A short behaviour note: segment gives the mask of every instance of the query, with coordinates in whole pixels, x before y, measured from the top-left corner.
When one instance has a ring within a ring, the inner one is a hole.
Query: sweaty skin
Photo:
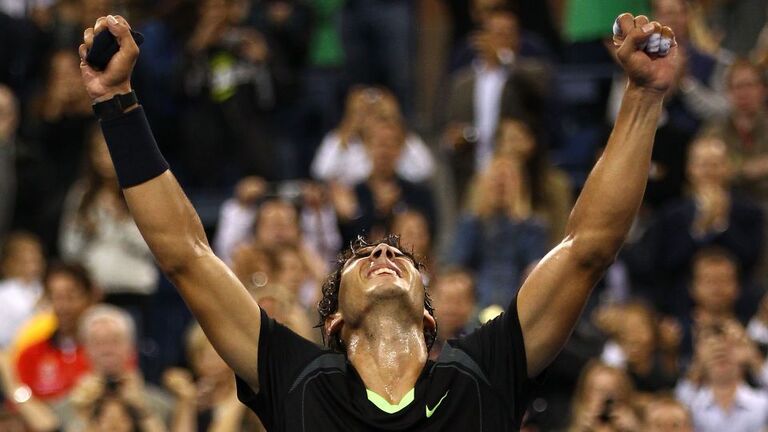
[[[651,55],[641,50],[653,33],[660,33],[674,41],[671,29],[649,22],[646,17],[622,14],[617,21],[621,36],[615,39],[618,58],[630,80],[617,121],[604,153],[593,170],[572,212],[563,241],[542,260],[521,287],[517,304],[527,357],[528,376],[535,377],[549,364],[565,343],[593,287],[613,260],[622,244],[639,207],[647,179],[654,134],[664,95],[674,78],[677,48],[673,42],[668,56]],[[167,171],[156,178],[125,190],[125,196],[134,219],[162,269],[176,286],[218,352],[234,371],[258,390],[258,341],[260,325],[259,307],[232,272],[213,254],[197,214],[171,172]],[[435,326],[434,319],[423,309],[424,291],[417,269],[394,248],[380,244],[348,265],[343,275],[339,299],[339,311],[326,321],[326,331],[339,331],[348,351],[348,356],[368,388],[396,404],[414,385],[427,359],[427,352],[423,334],[424,326]],[[120,49],[103,72],[96,71],[83,61],[80,70],[92,101],[101,101],[130,91],[130,74],[140,51],[130,35],[128,23],[120,16],[98,18],[94,28],[87,29],[79,51],[82,59],[99,31],[109,31],[117,37]],[[366,271],[377,265],[392,266],[393,274],[369,275]]]

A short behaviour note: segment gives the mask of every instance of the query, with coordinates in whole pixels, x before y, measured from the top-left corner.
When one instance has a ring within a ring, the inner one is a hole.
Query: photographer
[[[161,427],[170,419],[172,407],[169,397],[162,391],[145,383],[136,366],[135,326],[130,317],[125,311],[111,305],[98,305],[91,308],[83,317],[80,327],[80,337],[83,342],[88,360],[91,365],[92,373],[82,378],[67,399],[55,406],[67,431],[81,431],[85,425],[94,422],[94,412],[105,415],[113,410],[117,410],[116,403],[129,406],[125,411],[134,411],[140,415],[143,424],[157,424]]]
[[[593,361],[584,368],[578,381],[572,404],[571,422],[568,432],[640,432],[639,419],[631,404],[634,392],[629,376],[623,371],[600,362]]]

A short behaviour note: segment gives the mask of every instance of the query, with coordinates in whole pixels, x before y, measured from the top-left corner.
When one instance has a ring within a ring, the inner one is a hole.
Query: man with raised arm
[[[505,313],[472,333],[444,346],[437,361],[428,361],[428,351],[437,331],[432,308],[415,259],[401,249],[395,236],[370,244],[360,241],[347,251],[325,283],[319,308],[326,350],[309,343],[269,317],[251,298],[233,273],[213,254],[196,213],[157,148],[140,105],[131,93],[129,76],[139,52],[126,21],[120,16],[102,17],[86,32],[79,52],[83,60],[96,33],[109,30],[117,39],[120,49],[103,71],[95,71],[84,59],[81,65],[82,75],[99,117],[131,213],[160,265],[179,290],[217,351],[236,373],[239,399],[256,412],[269,431],[501,431],[518,430],[527,402],[531,380],[542,372],[564,345],[593,287],[620,249],[640,203],[647,178],[653,139],[664,95],[674,78],[676,53],[672,31],[642,16],[623,15],[613,25],[618,56],[630,80],[614,130],[571,215],[565,239],[537,265]]]

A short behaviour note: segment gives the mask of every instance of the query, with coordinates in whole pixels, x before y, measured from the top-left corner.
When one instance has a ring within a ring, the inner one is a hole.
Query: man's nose
[[[395,249],[390,246],[383,243],[376,246],[372,251],[370,256],[374,259],[385,258],[390,259],[394,259],[396,255]]]

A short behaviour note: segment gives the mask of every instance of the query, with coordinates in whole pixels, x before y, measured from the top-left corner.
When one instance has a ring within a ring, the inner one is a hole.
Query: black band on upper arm
[[[104,136],[112,158],[119,182],[122,188],[126,188],[138,185],[158,176],[170,168],[168,164],[161,153],[154,138],[142,107],[139,107],[110,120],[100,122]]]

